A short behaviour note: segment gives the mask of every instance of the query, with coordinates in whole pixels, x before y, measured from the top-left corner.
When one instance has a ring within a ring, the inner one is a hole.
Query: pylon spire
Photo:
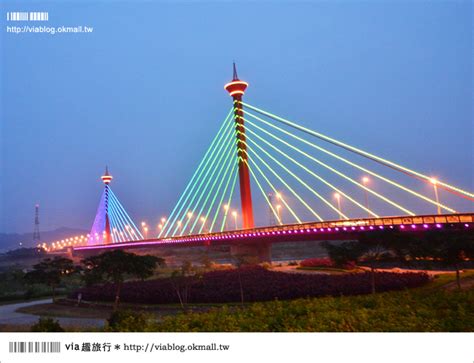
[[[236,66],[235,62],[233,62],[233,81],[235,81],[239,80],[238,78]]]
[[[111,182],[113,178],[112,175],[110,175],[108,170],[108,166],[106,166],[105,170],[105,174],[102,176],[101,177],[102,181],[107,185]]]

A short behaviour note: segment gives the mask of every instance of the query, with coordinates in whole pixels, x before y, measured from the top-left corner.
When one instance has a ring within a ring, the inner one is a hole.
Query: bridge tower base
[[[230,249],[231,256],[233,260],[233,263],[240,263],[247,264],[267,262],[271,262],[271,243],[260,243],[258,244],[244,244],[232,245]]]

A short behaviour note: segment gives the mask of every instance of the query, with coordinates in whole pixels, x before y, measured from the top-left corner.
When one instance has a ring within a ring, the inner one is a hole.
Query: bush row
[[[292,274],[266,270],[260,267],[249,267],[247,268],[209,272],[203,275],[177,278],[168,278],[145,281],[128,282],[124,284],[121,294],[121,301],[132,303],[159,304],[174,304],[179,303],[178,293],[186,298],[188,303],[220,303],[239,302],[241,298],[241,285],[245,302],[295,299],[309,297],[351,295],[367,294],[371,292],[370,273],[358,273],[335,275],[313,274]],[[421,273],[397,273],[381,272],[376,274],[377,291],[399,290],[416,287],[426,284],[429,280],[428,275]],[[69,296],[76,299],[78,293],[82,293],[82,299],[92,301],[114,301],[115,286],[111,284],[81,288]]]

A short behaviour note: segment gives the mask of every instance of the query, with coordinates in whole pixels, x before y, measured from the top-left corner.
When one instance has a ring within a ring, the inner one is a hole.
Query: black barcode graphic
[[[9,352],[12,353],[60,353],[60,342],[9,342]]]
[[[48,21],[49,19],[49,13],[47,12],[7,12],[7,21]]]

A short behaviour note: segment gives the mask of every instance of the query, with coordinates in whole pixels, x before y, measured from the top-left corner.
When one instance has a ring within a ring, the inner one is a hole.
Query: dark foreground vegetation
[[[465,271],[472,268],[474,256],[474,236],[471,231],[437,231],[418,236],[394,230],[383,230],[364,235],[357,241],[336,244],[323,242],[330,258],[310,259],[290,264],[295,267],[292,272],[284,266],[279,267],[283,272],[272,270],[272,265],[249,266],[244,257],[236,259],[235,268],[216,266],[210,261],[198,267],[187,261],[178,269],[165,267],[163,260],[152,256],[141,256],[118,250],[87,258],[77,266],[70,260],[59,257],[46,259],[37,264],[28,272],[16,270],[5,276],[6,299],[25,288],[39,287],[48,289],[53,296],[65,286],[85,284],[68,294],[70,299],[60,300],[70,308],[66,311],[81,318],[100,306],[108,319],[105,330],[114,331],[474,331],[474,273]],[[389,272],[381,270],[387,267],[416,268],[421,265],[433,269],[438,267],[456,272],[434,279],[423,273],[404,273],[400,269]],[[59,321],[44,319],[33,327],[37,331],[60,331]],[[50,310],[48,316],[58,317],[58,302],[42,307]],[[299,269],[314,271],[295,271]]]
[[[434,332],[467,332],[474,331],[474,290],[464,291],[449,291],[438,289],[429,292],[422,288],[411,290],[356,296],[313,298],[300,299],[289,301],[276,301],[252,304],[244,308],[234,308],[224,307],[204,313],[181,314],[174,317],[166,317],[161,323],[145,326],[151,331],[174,332],[188,332],[192,331],[209,332],[274,332],[289,332],[293,331],[304,332]]]
[[[267,270],[258,266],[221,271],[214,271],[199,275],[167,278],[145,281],[128,282],[123,284],[121,296],[121,301],[129,303],[157,304],[202,303],[219,303],[267,301],[276,299],[285,300],[308,297],[333,296],[367,294],[371,292],[371,279],[369,273],[359,273],[339,275],[330,275],[316,274],[312,275],[292,274]],[[430,281],[428,275],[421,273],[397,273],[381,272],[376,275],[378,291],[398,290],[422,286]],[[82,299],[90,301],[114,301],[115,289],[113,283],[83,288],[74,293],[70,298],[76,298],[78,293],[82,293]]]

